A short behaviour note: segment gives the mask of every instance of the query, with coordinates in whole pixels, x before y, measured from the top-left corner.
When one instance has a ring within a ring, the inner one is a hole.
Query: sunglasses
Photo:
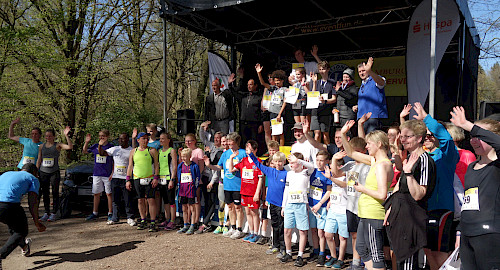
[[[435,135],[430,134],[426,134],[426,137],[425,138],[429,140],[435,137],[433,136]]]

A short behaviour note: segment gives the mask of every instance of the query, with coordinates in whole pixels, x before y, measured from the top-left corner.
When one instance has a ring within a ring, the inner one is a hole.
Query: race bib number
[[[274,104],[281,104],[282,98],[280,95],[273,94],[271,97],[271,102]]]
[[[102,156],[98,154],[96,157],[96,163],[105,164],[106,162],[106,156]]]
[[[305,203],[306,201],[305,193],[301,191],[293,191],[289,193],[289,202],[292,203]]]
[[[26,164],[35,164],[35,159],[34,157],[24,156],[23,161],[23,165]]]
[[[152,179],[150,178],[140,178],[140,185],[148,185],[150,184]]]
[[[462,211],[467,210],[473,210],[480,211],[478,189],[477,187],[473,188],[469,188],[469,189],[465,191],[464,202],[461,209]]]
[[[347,185],[347,195],[350,196],[354,196],[356,195],[356,191],[354,187],[355,183],[355,181],[353,180],[348,180]]]
[[[190,183],[192,182],[192,178],[191,173],[181,173],[181,183]]]
[[[342,195],[340,190],[338,190],[332,189],[330,196],[330,198],[331,204],[336,205],[341,205],[342,203]]]
[[[126,174],[127,169],[126,166],[122,165],[118,165],[116,166],[115,167],[115,174],[121,176],[125,176]]]
[[[242,172],[242,178],[245,179],[253,179],[254,174],[254,170],[252,169],[248,169],[244,168]]]
[[[323,191],[321,188],[315,187],[311,187],[310,190],[309,196],[313,199],[319,201],[322,199]]]
[[[169,180],[170,180],[168,176],[164,175],[160,176],[159,180],[159,184],[162,185],[167,185]]]
[[[42,162],[42,166],[45,167],[53,167],[54,165],[54,158],[43,158]]]

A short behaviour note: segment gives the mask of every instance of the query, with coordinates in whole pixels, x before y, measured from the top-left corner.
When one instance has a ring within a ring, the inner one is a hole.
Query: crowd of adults
[[[292,260],[292,233],[298,229],[298,252],[294,265],[300,267],[308,263],[339,269],[345,268],[347,239],[352,238],[353,256],[349,269],[419,269],[419,250],[424,250],[430,270],[438,270],[458,246],[463,269],[496,269],[500,267],[500,199],[500,124],[497,119],[483,119],[473,123],[466,119],[463,107],[454,107],[448,123],[441,122],[428,115],[420,103],[406,105],[400,113],[400,124],[384,129],[380,120],[388,117],[384,88],[385,79],[373,71],[374,59],[370,58],[356,67],[362,82],[358,89],[354,82],[354,69],[344,69],[342,79],[336,82],[328,78],[330,65],[317,57],[317,46],[311,52],[317,62],[305,62],[302,49],[295,52],[297,63],[289,76],[282,69],[270,72],[266,81],[261,64],[255,66],[258,77],[247,81],[247,91],[243,91],[234,74],[229,79],[229,89],[222,91],[220,80],[214,80],[211,85],[213,92],[206,97],[205,108],[206,121],[199,126],[199,134],[186,134],[183,147],[174,150],[172,136],[167,132],[159,133],[155,124],[148,125],[144,131],[132,130],[132,146],[127,133],[120,134],[117,147],[108,142],[110,134],[107,130],[100,131],[98,143],[91,145],[91,134],[86,135],[83,153],[92,153],[94,157],[93,187],[94,209],[86,220],[97,220],[100,194],[105,191],[108,201],[107,224],[112,225],[119,221],[119,204],[124,201],[128,225],[151,232],[178,229],[176,233],[189,235],[210,232],[251,243],[269,244],[268,255],[275,254],[282,264]],[[9,172],[0,176],[0,221],[9,225],[11,236],[1,250],[0,262],[18,246],[28,255],[31,240],[27,239],[27,221],[20,205],[21,194],[28,193],[31,214],[40,232],[46,228],[40,221],[56,221],[60,176],[58,163],[59,151],[73,148],[68,127],[63,131],[67,143],[55,143],[55,130],[47,130],[42,144],[40,128],[33,128],[30,139],[13,135],[17,119],[11,123],[8,137],[24,145],[22,158],[18,166],[21,172]],[[295,139],[288,157],[280,151],[285,144],[284,133],[292,132]],[[239,107],[239,133],[229,133],[230,121],[236,118],[235,107]],[[292,114],[294,121],[291,131],[280,129],[285,114]],[[470,144],[474,152],[460,148],[460,141],[465,140],[464,129],[471,135]],[[265,139],[265,154],[258,159],[260,133]],[[38,200],[44,199],[44,215],[38,216]],[[303,256],[307,245],[313,246],[308,257]],[[330,142],[330,130],[336,126],[334,140]],[[182,217],[182,224],[174,224],[177,213]],[[267,231],[269,219],[272,227],[272,239]],[[50,188],[52,189],[53,209],[50,209]],[[406,119],[413,109],[415,119]],[[211,223],[218,216],[218,226]]]

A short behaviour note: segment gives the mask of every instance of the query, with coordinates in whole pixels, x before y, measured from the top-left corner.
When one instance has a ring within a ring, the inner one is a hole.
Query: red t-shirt
[[[241,175],[241,185],[240,194],[248,196],[254,196],[256,191],[259,179],[259,175],[263,175],[262,173],[256,166],[250,158],[245,157],[242,161],[234,166],[236,168],[240,171]]]
[[[467,170],[468,165],[474,161],[476,160],[476,156],[470,151],[468,150],[463,149],[459,150],[459,156],[460,158],[458,163],[457,163],[455,172],[461,181],[463,186],[464,186],[464,177]]]

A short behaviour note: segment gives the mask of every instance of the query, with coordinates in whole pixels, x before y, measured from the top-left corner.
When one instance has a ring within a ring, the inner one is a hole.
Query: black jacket
[[[214,97],[215,93],[211,93],[206,97],[205,104],[205,113],[204,115],[205,121],[212,121],[212,122],[217,120],[215,117],[216,114],[215,101]],[[222,92],[222,96],[225,98],[227,106],[229,113],[229,119],[235,119],[234,114],[234,101],[233,103],[234,98],[231,91],[227,89],[223,91]]]

